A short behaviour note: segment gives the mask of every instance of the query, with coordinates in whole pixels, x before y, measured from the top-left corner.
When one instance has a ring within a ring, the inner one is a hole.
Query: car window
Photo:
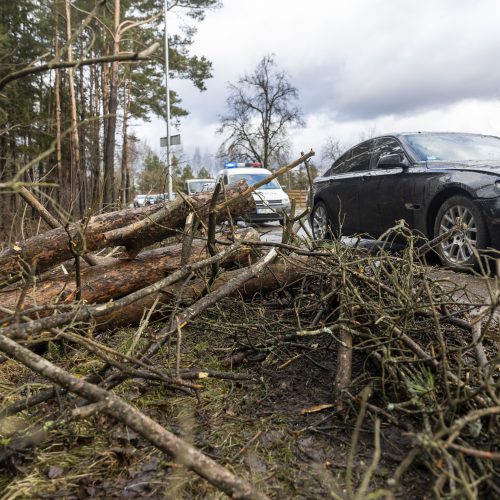
[[[342,173],[345,171],[346,161],[350,155],[351,151],[349,150],[340,157],[333,163],[332,167],[325,172],[324,177],[325,177],[337,174]]]
[[[187,191],[191,193],[197,193],[203,191],[204,185],[210,183],[214,184],[215,186],[215,181],[211,182],[206,180],[201,180],[199,181],[192,181],[186,182],[187,186]]]
[[[462,133],[429,133],[425,134],[409,134],[404,137],[411,147],[416,153],[420,160],[425,161],[496,161],[500,160],[500,138],[496,137]]]
[[[399,154],[403,161],[406,157],[405,152],[399,142],[393,138],[382,138],[377,140],[372,152],[372,168],[376,168],[378,161],[381,156],[392,154]]]
[[[356,172],[365,171],[370,169],[370,154],[373,143],[373,141],[367,141],[355,147],[351,151],[351,155],[349,159],[343,169],[346,172]]]

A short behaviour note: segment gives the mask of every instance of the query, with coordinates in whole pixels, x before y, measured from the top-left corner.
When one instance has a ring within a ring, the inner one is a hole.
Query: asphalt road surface
[[[431,258],[429,264],[431,275],[441,282],[444,286],[449,285],[457,290],[456,295],[456,300],[465,302],[480,303],[480,302],[489,303],[492,295],[498,294],[500,282],[498,278],[491,276],[486,278],[469,272],[460,272],[444,269],[439,263],[437,258]],[[257,225],[256,228],[261,234],[261,239],[264,241],[280,243],[282,235],[282,227],[277,221]],[[353,239],[345,238],[346,244],[352,244]],[[305,236],[304,230],[299,230],[299,236]]]

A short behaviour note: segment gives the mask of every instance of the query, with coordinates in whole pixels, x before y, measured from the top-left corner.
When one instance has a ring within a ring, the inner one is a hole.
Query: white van
[[[283,212],[289,214],[290,210],[290,201],[288,196],[284,191],[277,180],[275,179],[257,189],[253,194],[257,209],[255,213],[249,214],[248,219],[254,222],[278,221],[283,222]],[[229,162],[225,164],[225,168],[218,173],[217,180],[223,179],[223,183],[227,185],[236,183],[244,178],[250,187],[273,173],[262,167],[260,163],[254,162],[241,163],[233,162]]]
[[[216,181],[213,179],[200,179],[197,178],[193,179],[189,179],[185,181],[185,190],[188,195],[205,191],[212,191],[215,189],[215,185]]]

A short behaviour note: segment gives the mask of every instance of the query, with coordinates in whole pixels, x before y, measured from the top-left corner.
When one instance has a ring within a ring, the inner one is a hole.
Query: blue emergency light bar
[[[225,168],[229,168],[248,167],[262,167],[262,164],[259,162],[245,162],[247,163],[239,162],[228,162],[226,163],[225,164]]]

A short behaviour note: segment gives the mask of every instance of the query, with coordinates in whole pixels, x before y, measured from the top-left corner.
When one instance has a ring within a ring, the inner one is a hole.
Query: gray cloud
[[[201,94],[187,82],[173,81],[172,86],[180,95],[192,116],[182,122],[182,133],[187,141],[189,137],[205,137],[209,142],[219,115],[223,114],[228,82],[234,82],[243,73],[252,71],[261,57],[275,52],[278,65],[290,74],[292,83],[299,89],[300,104],[308,123],[316,123],[312,117],[318,117],[343,129],[345,134],[356,134],[356,129],[381,120],[395,126],[399,123],[421,128],[417,118],[429,115],[434,110],[445,111],[454,105],[453,121],[446,129],[460,128],[468,119],[459,113],[479,114],[479,105],[459,106],[465,100],[478,102],[496,99],[500,93],[500,66],[496,64],[500,38],[500,3],[496,0],[397,0],[359,0],[352,2],[325,0],[310,0],[306,4],[284,0],[227,0],[219,12],[210,13],[201,25],[193,49],[214,62],[214,78],[207,83],[208,91]],[[211,141],[216,149],[220,138],[215,136]],[[306,137],[312,134],[311,130],[303,132]]]

